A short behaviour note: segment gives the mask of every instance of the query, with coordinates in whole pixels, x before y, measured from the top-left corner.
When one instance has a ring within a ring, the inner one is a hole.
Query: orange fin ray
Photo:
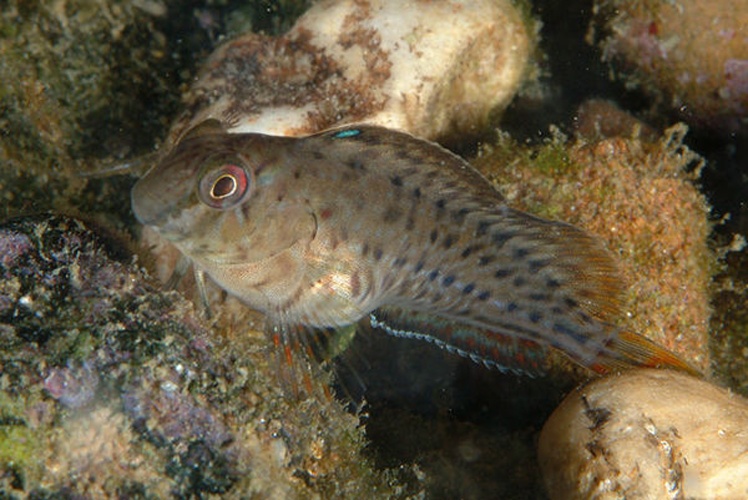
[[[604,374],[635,366],[651,368],[669,368],[685,372],[698,377],[703,376],[701,372],[675,354],[644,337],[632,332],[621,330],[614,336],[606,341],[605,348],[593,362],[587,365],[594,371]]]

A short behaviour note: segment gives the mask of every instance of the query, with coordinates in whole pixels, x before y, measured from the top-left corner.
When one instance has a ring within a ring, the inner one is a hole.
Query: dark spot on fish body
[[[412,193],[414,198],[419,199],[421,198],[422,194],[422,193],[419,187],[417,187],[413,189]]]
[[[383,256],[383,252],[381,248],[376,248],[373,253],[373,255],[376,261],[380,261],[381,260]]]
[[[345,162],[345,165],[352,170],[361,172],[366,171],[366,168],[363,162],[358,158],[351,158]]]
[[[462,292],[467,295],[471,293],[472,293],[475,288],[475,285],[472,283],[470,283],[463,288]]]
[[[402,267],[407,263],[407,259],[403,257],[397,257],[393,262],[393,266],[396,267]]]
[[[531,252],[529,248],[518,247],[520,248],[515,248],[512,252],[512,258],[516,260],[521,260],[528,256]]]
[[[393,186],[398,187],[402,187],[403,183],[403,179],[399,176],[397,175],[393,175],[395,176],[390,177],[390,181]]]
[[[578,316],[583,324],[590,324],[594,322],[593,318],[583,311],[579,311]]]
[[[503,232],[499,231],[492,234],[491,239],[492,242],[496,247],[501,248],[504,244],[515,236],[513,233]]]
[[[312,154],[313,158],[317,160],[325,160],[326,158],[326,156],[320,151],[316,150],[312,152]]]
[[[451,215],[453,222],[457,224],[462,224],[464,221],[468,213],[470,213],[470,209],[464,207],[459,209],[452,212]]]
[[[433,282],[438,276],[439,274],[439,270],[437,269],[435,269],[428,273],[428,280]]]
[[[482,255],[478,260],[478,266],[483,267],[489,264],[495,260],[497,258],[493,255]]]
[[[396,222],[402,215],[402,212],[399,207],[393,205],[388,207],[384,212],[383,217],[383,222],[389,224]]]
[[[415,220],[413,216],[409,215],[407,218],[405,227],[406,231],[412,231],[415,227]]]
[[[568,308],[571,309],[575,309],[579,308],[579,304],[575,299],[568,297],[564,297],[563,301]]]
[[[548,278],[546,282],[546,287],[553,290],[558,289],[561,285],[560,281],[554,278]]]
[[[441,211],[442,209],[443,211],[446,205],[446,200],[443,198],[439,198],[435,203],[436,208]]]
[[[528,297],[533,301],[542,302],[546,302],[550,301],[550,295],[546,293],[540,292],[532,292],[534,293],[530,293]]]
[[[443,246],[445,249],[449,249],[455,243],[456,239],[453,234],[449,234],[444,238],[443,242]]]
[[[518,276],[514,278],[513,282],[513,286],[518,288],[526,286],[527,282],[527,280],[522,276]]]
[[[528,272],[531,274],[537,274],[541,270],[547,267],[551,263],[551,259],[533,259],[528,262]]]
[[[435,243],[438,237],[438,231],[435,229],[433,229],[430,234],[430,240],[432,244]]]
[[[419,260],[414,269],[415,274],[416,273],[419,273],[423,268],[425,266],[425,262],[423,260]]]
[[[300,179],[301,175],[301,174],[300,170],[295,170],[293,174],[295,180],[296,178],[296,180]]]
[[[442,283],[445,286],[450,286],[454,283],[455,279],[455,276],[453,275],[447,275],[447,276],[443,278]]]
[[[574,339],[575,342],[582,346],[586,345],[591,338],[587,335],[579,331],[564,324],[559,322],[555,322],[552,327],[553,331],[567,337]]]
[[[479,301],[484,301],[488,300],[491,296],[491,292],[489,291],[483,291],[479,293],[477,297]]]
[[[361,249],[361,253],[362,257],[366,257],[368,254],[370,250],[368,243],[364,243]]]
[[[475,232],[475,236],[478,237],[482,237],[486,235],[491,224],[487,221],[480,221],[477,226]]]
[[[508,277],[513,274],[514,271],[511,269],[500,268],[495,271],[494,276],[495,278],[499,279],[503,279]]]
[[[510,302],[506,304],[506,312],[511,313],[512,313],[518,310],[519,308],[519,306],[514,302]]]

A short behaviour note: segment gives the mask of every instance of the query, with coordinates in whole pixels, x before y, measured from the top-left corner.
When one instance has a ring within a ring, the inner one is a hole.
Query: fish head
[[[136,183],[131,192],[132,207],[136,218],[176,245],[184,254],[209,272],[265,261],[292,247],[313,239],[317,223],[303,195],[289,189],[295,167],[291,158],[286,153],[294,139],[250,134],[211,133],[184,138]]]

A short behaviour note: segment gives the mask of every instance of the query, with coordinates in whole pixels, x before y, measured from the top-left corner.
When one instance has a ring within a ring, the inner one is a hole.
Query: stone
[[[726,0],[673,2],[666,0],[639,2],[607,0],[595,2],[590,38],[601,50],[603,60],[609,62],[617,77],[625,82],[627,88],[639,88],[657,103],[676,111],[679,118],[695,126],[706,126],[719,133],[733,133],[745,127],[748,117],[748,14],[744,1]]]
[[[539,461],[549,496],[554,499],[587,498],[648,498],[747,498],[748,492],[748,400],[703,380],[672,371],[662,370],[634,370],[597,380],[569,394],[547,421],[539,437]]]
[[[201,76],[185,97],[186,110],[173,127],[170,141],[176,141],[187,131],[209,119],[217,120],[229,132],[257,132],[275,135],[303,135],[346,123],[364,122],[403,130],[428,139],[441,139],[459,133],[477,133],[487,122],[490,114],[507,106],[525,78],[534,44],[533,27],[528,28],[519,10],[508,0],[467,0],[401,2],[384,0],[359,1],[347,0],[329,0],[316,3],[283,37],[273,37],[252,33],[235,38],[217,49],[204,66]]]

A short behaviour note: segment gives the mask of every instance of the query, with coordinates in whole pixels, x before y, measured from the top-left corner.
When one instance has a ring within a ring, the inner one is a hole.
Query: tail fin
[[[698,377],[703,376],[699,371],[681,358],[650,340],[638,334],[622,330],[606,342],[605,348],[589,366],[592,370],[603,374],[633,366],[656,368],[669,368],[679,370]]]

